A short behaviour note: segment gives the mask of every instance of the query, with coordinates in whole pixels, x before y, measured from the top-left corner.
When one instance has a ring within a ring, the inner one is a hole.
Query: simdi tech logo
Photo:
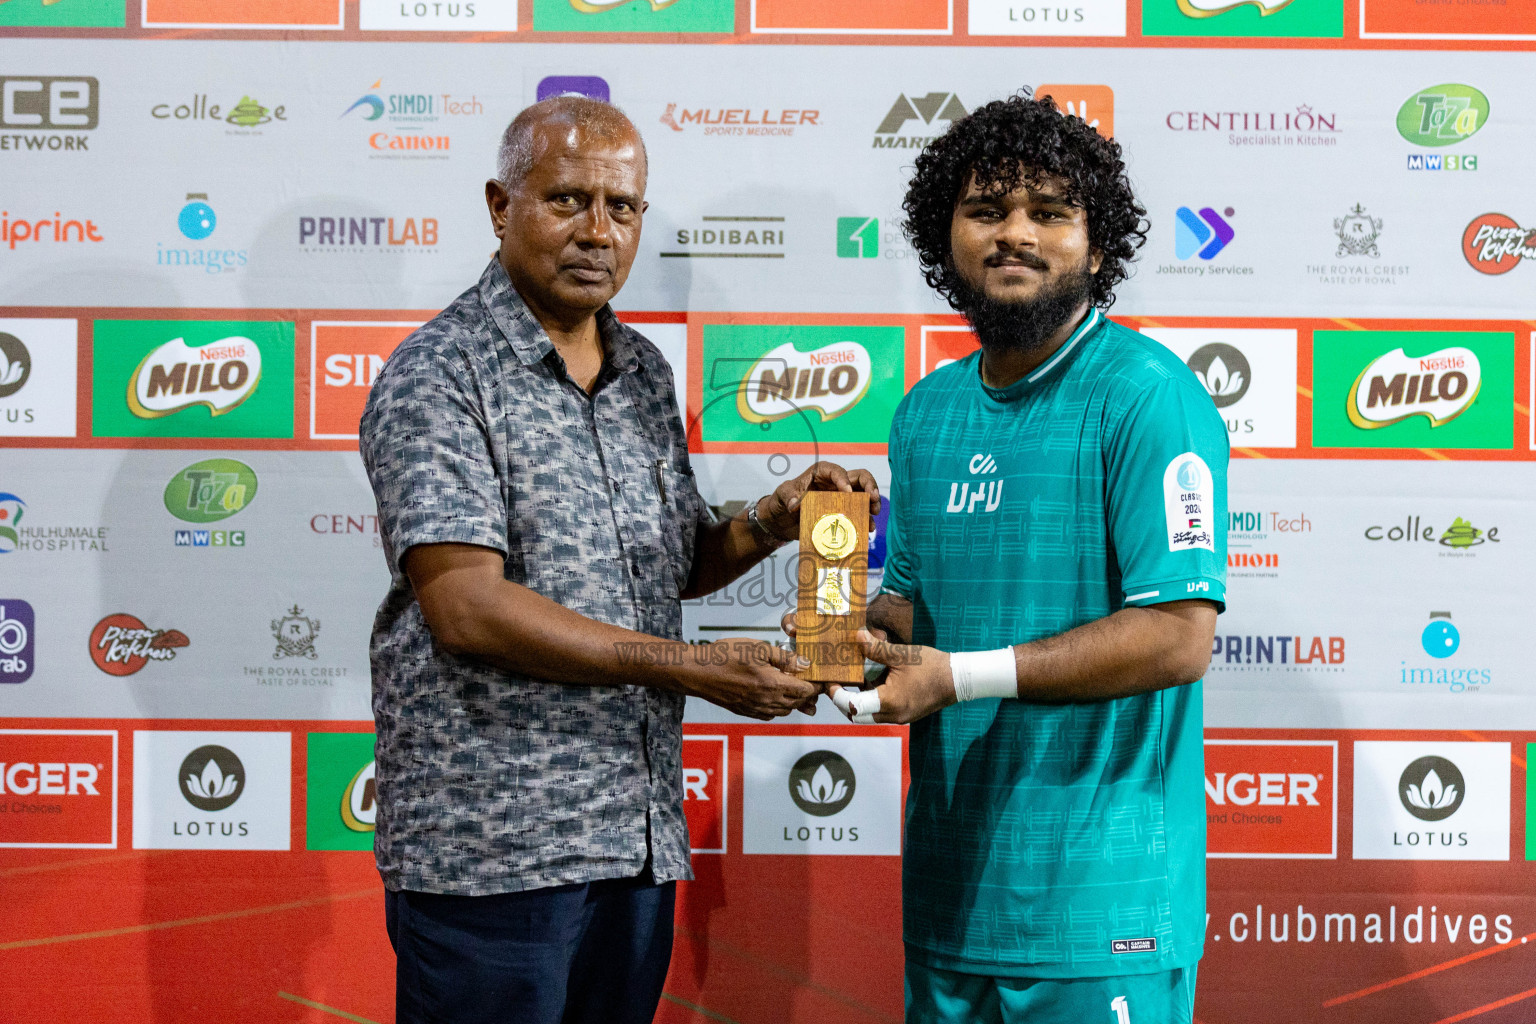
[[[1313,442],[1317,447],[1507,449],[1513,446],[1513,388],[1514,338],[1511,333],[1440,331],[1318,331],[1314,333]]]
[[[0,729],[0,848],[115,848],[117,844],[117,793],[118,733],[106,730],[58,730]]]
[[[97,128],[99,117],[99,86],[96,78],[87,76],[0,75],[0,153],[10,150],[29,151],[88,151],[90,137],[85,133]]]
[[[1399,134],[1411,144],[1428,149],[1438,149],[1459,144],[1474,135],[1487,123],[1491,107],[1487,97],[1475,87],[1457,83],[1445,83],[1421,89],[1404,101],[1397,114],[1396,125]],[[1406,156],[1409,171],[1477,171],[1478,156],[1469,154],[1410,153]]]
[[[1343,38],[1344,0],[1144,0],[1142,7],[1142,32],[1148,36],[1203,36],[1305,38]]]
[[[377,811],[373,733],[309,733],[306,739],[307,759],[306,808],[306,850],[372,850]]]
[[[253,321],[166,321],[106,320],[95,322],[92,394],[93,437],[235,437],[288,438],[293,436],[294,330],[293,322]]]
[[[536,31],[593,32],[731,33],[735,31],[736,6],[734,0],[533,0],[533,26]]]
[[[1511,745],[1507,742],[1412,741],[1357,741],[1354,746],[1354,859],[1359,860],[1502,861],[1510,859],[1510,805]]]
[[[133,735],[133,849],[201,849],[286,850],[290,848],[291,733],[284,732],[211,732],[139,730]]]
[[[366,142],[372,159],[448,159],[452,138],[446,132],[453,119],[484,114],[484,106],[476,96],[456,97],[448,93],[408,92],[387,92],[382,89],[383,78],[369,85],[369,90],[341,112],[340,119],[346,121],[360,120],[369,124]]]

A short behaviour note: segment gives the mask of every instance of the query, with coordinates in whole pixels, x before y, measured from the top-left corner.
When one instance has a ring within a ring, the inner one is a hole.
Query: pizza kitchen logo
[[[1347,398],[1347,411],[1350,422],[1362,429],[1379,429],[1418,415],[1426,417],[1432,427],[1441,427],[1466,411],[1476,399],[1482,383],[1481,367],[1477,355],[1471,349],[1459,346],[1446,348],[1419,357],[1408,357],[1401,347],[1374,359],[1363,369],[1350,389]]]
[[[135,674],[151,662],[167,662],[175,659],[178,650],[190,646],[190,639],[177,629],[152,629],[135,616],[124,613],[116,613],[105,617],[95,625],[89,639],[89,652],[92,660],[103,673],[121,677]]]
[[[743,419],[753,423],[771,423],[810,409],[818,410],[823,421],[834,419],[852,409],[869,389],[874,363],[867,349],[856,342],[843,340],[806,353],[797,350],[793,343],[786,342],[770,350],[753,363],[743,379],[737,393],[737,409]]]
[[[130,375],[127,391],[128,406],[135,416],[145,419],[160,418],[197,405],[206,406],[214,417],[230,412],[253,394],[261,378],[261,351],[250,338],[231,336],[197,347],[188,346],[183,338],[175,338],[151,350]]]
[[[1536,261],[1536,228],[1524,229],[1513,219],[1501,213],[1487,213],[1476,218],[1469,223],[1463,234],[1462,248],[1465,259],[1472,268],[1486,275],[1500,275],[1508,272],[1525,260]]]

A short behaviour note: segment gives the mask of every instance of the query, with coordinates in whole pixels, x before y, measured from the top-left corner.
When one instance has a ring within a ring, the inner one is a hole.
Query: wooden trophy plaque
[[[812,681],[860,684],[864,679],[864,657],[853,635],[865,626],[869,520],[869,495],[863,492],[809,491],[802,497],[796,626],[796,651],[811,664],[802,677]]]

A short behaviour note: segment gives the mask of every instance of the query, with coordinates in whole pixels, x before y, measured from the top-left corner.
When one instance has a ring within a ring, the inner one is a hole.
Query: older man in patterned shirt
[[[628,277],[640,236],[646,168],[643,144],[629,120],[607,104],[566,96],[529,107],[508,127],[486,196],[499,251],[475,285],[398,347],[376,382],[361,423],[362,455],[377,498],[392,584],[375,622],[371,647],[379,804],[375,854],[386,888],[387,925],[397,954],[398,1021],[636,1024],[652,1020],[670,958],[675,881],[691,877],[681,798],[681,718],[688,694],[760,720],[815,706],[818,688],[789,674],[802,665],[789,653],[756,641],[722,641],[699,650],[681,643],[681,599],[705,594],[736,578],[798,531],[798,500],[810,487],[866,491],[879,509],[870,474],[821,463],[725,523],[711,522],[694,484],[669,366],[652,343],[617,321],[607,304]]]

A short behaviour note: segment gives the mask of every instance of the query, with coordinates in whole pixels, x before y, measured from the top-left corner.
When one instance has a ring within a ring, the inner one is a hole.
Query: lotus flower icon
[[[1455,803],[1457,796],[1456,785],[1445,785],[1432,768],[1419,785],[1408,784],[1405,789],[1408,800],[1416,807],[1426,810],[1441,810]]]
[[[1218,409],[1233,405],[1244,397],[1252,381],[1252,372],[1247,356],[1238,347],[1222,342],[1210,342],[1195,350],[1186,361]]]
[[[234,804],[243,793],[246,770],[237,755],[226,747],[208,744],[193,751],[182,762],[178,776],[181,792],[188,802],[202,811],[220,811]]]
[[[238,776],[233,774],[225,776],[215,760],[210,759],[200,775],[187,775],[186,782],[188,788],[197,796],[206,800],[220,800],[233,793],[239,782]]]
[[[818,750],[802,755],[789,772],[789,792],[794,802],[802,812],[818,817],[826,817],[837,814],[845,809],[853,798],[856,785],[854,770],[847,760],[838,753],[828,750]]]
[[[1466,788],[1465,778],[1457,765],[1443,757],[1431,755],[1419,758],[1407,766],[1400,777],[1398,790],[1402,806],[1414,817],[1424,821],[1439,821],[1450,817],[1458,811],[1463,801]]]
[[[830,804],[840,802],[847,793],[847,784],[840,780],[835,781],[823,763],[816,770],[809,780],[802,778],[798,780],[797,792],[801,800],[813,804]]]
[[[1242,372],[1229,370],[1219,355],[1211,362],[1202,376],[1202,381],[1208,393],[1214,398],[1224,398],[1237,395],[1242,391],[1245,383]]]
[[[11,362],[6,359],[3,353],[0,353],[0,387],[16,384],[20,379],[26,368],[20,361]]]
[[[11,334],[0,332],[0,398],[8,397],[18,391],[25,385],[31,369],[31,357],[26,347],[19,338]]]

